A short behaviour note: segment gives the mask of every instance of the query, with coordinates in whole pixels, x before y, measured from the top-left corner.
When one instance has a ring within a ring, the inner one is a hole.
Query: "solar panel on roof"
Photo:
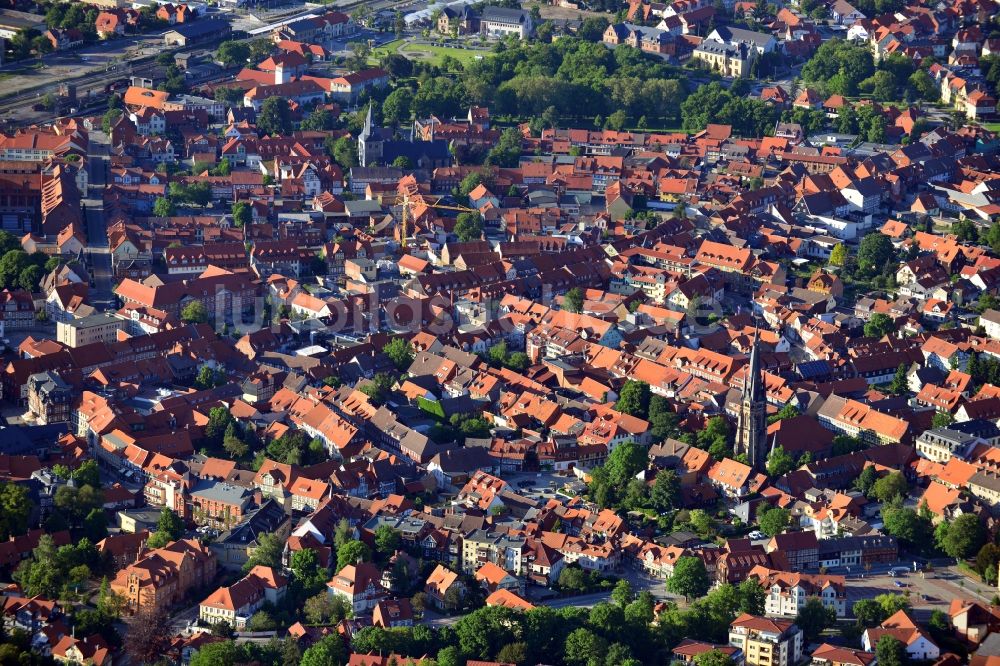
[[[800,375],[805,379],[822,376],[829,375],[831,371],[828,361],[823,360],[815,360],[797,364],[796,369]]]

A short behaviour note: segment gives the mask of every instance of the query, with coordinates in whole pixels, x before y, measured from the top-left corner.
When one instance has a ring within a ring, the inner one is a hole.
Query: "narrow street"
[[[106,222],[104,214],[103,193],[109,174],[109,138],[101,131],[95,130],[90,133],[88,158],[89,190],[82,202],[85,210],[88,245],[87,254],[92,277],[91,302],[98,306],[110,307],[114,304],[111,259]]]

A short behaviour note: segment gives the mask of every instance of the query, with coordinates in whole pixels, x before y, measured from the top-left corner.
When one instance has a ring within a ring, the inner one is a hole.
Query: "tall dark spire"
[[[745,454],[750,465],[756,470],[763,471],[766,466],[767,451],[766,432],[766,396],[761,367],[759,344],[759,331],[755,331],[740,403],[735,449],[737,454]]]
[[[764,401],[765,399],[758,341],[759,337],[759,331],[755,331],[749,362],[749,367],[747,381],[745,389],[745,396],[749,396],[753,401]]]

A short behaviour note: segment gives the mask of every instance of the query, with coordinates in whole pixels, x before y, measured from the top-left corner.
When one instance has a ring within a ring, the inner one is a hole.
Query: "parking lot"
[[[575,476],[552,472],[521,472],[517,473],[505,473],[500,476],[511,485],[517,493],[542,502],[555,497],[557,492],[563,489],[566,484],[577,486],[581,483]]]
[[[974,598],[988,603],[997,590],[972,580],[958,572],[954,567],[947,567],[929,572],[910,572],[901,576],[893,577],[886,573],[881,573],[860,578],[860,574],[849,577],[847,593],[850,605],[861,599],[872,598],[881,594],[902,594],[908,596],[917,621],[926,621],[934,610],[947,611],[952,599],[959,598]]]

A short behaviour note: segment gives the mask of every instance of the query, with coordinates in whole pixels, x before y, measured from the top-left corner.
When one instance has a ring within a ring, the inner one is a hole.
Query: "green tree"
[[[768,417],[767,421],[768,425],[784,420],[793,418],[799,415],[799,410],[795,405],[790,402],[782,407],[777,413]]]
[[[238,201],[232,205],[232,216],[234,225],[239,228],[245,227],[247,225],[252,221],[252,210],[249,203],[242,201]]]
[[[877,642],[875,650],[877,663],[881,666],[905,666],[908,662],[904,644],[896,638],[890,635],[883,635]]]
[[[894,375],[894,377],[888,388],[890,392],[896,395],[901,395],[908,392],[908,384],[907,373],[908,369],[906,363],[901,363],[898,367]]]
[[[975,568],[983,577],[987,583],[994,585],[997,583],[998,573],[998,565],[1000,565],[1000,547],[992,543],[986,543],[981,547],[976,556],[975,561]]]
[[[95,507],[91,509],[85,518],[82,525],[83,534],[89,539],[94,542],[98,542],[107,536],[107,516],[102,508]]]
[[[389,358],[398,370],[405,371],[412,364],[414,357],[414,351],[412,346],[409,342],[402,338],[395,338],[384,346],[382,350]]]
[[[0,541],[8,541],[10,537],[27,533],[28,521],[32,507],[28,489],[24,486],[8,482],[0,481]]]
[[[351,615],[351,610],[349,605],[343,597],[330,595],[324,590],[306,599],[303,610],[307,622],[313,625],[326,625],[335,624]],[[308,548],[297,552],[308,552]]]
[[[590,611],[587,623],[590,627],[600,635],[605,636],[613,636],[625,623],[624,607],[615,603],[601,602],[593,606]]]
[[[477,212],[461,212],[458,217],[453,231],[461,242],[467,242],[481,239],[483,229],[483,220],[481,215]]]
[[[337,549],[337,568],[338,572],[346,566],[355,564],[359,562],[368,561],[371,559],[371,552],[367,545],[360,541],[356,540],[352,540],[346,542]]]
[[[530,366],[530,359],[525,352],[513,352],[508,358],[505,364],[506,367],[517,372],[520,372],[526,369]]]
[[[694,659],[696,666],[734,666],[735,663],[731,656],[717,649],[712,649],[698,654]]]
[[[857,95],[861,82],[872,76],[875,70],[872,55],[867,48],[843,40],[836,39],[824,41],[801,71],[802,80],[822,85],[829,94],[839,94],[847,96]]]
[[[622,608],[625,608],[628,604],[632,602],[634,595],[631,584],[626,579],[621,579],[616,584],[612,592],[612,599],[616,604]]]
[[[604,16],[589,16],[581,22],[581,24],[577,30],[577,38],[591,42],[600,42],[606,29],[609,24],[608,18]]]
[[[789,510],[779,507],[773,507],[760,512],[758,519],[758,523],[761,530],[769,536],[774,536],[781,533],[788,528],[791,519]]]
[[[272,631],[278,628],[277,622],[272,614],[265,609],[261,609],[253,614],[247,624],[247,630],[254,632]]]
[[[215,89],[213,96],[214,100],[225,104],[229,106],[242,106],[245,94],[245,91],[235,87],[220,87]]]
[[[888,534],[897,538],[904,545],[908,547],[924,548],[932,538],[932,528],[929,520],[920,516],[916,511],[894,504],[890,504],[883,507],[882,514],[885,529]]]
[[[257,127],[259,132],[265,135],[281,136],[291,131],[291,113],[286,97],[272,96],[264,100],[257,115]]]
[[[328,131],[334,128],[336,124],[336,118],[328,109],[321,107],[317,107],[311,111],[309,115],[303,120],[300,126],[302,130],[323,131]]]
[[[938,545],[948,556],[958,559],[968,559],[981,548],[986,539],[985,531],[978,517],[973,514],[964,514],[949,522],[944,522],[939,525],[939,530],[943,526],[943,535],[935,534],[938,539]]]
[[[392,377],[384,373],[377,373],[374,377],[363,385],[359,390],[366,395],[377,405],[384,403],[388,397],[394,383]]]
[[[614,448],[608,457],[604,469],[608,476],[609,482],[618,487],[623,487],[629,480],[634,478],[638,473],[646,468],[648,460],[648,456],[644,448],[632,441],[627,441]]]
[[[891,240],[879,232],[872,232],[863,237],[859,245],[857,257],[858,268],[861,273],[868,276],[880,274],[892,257],[894,252]]]
[[[931,424],[933,428],[939,428],[946,427],[954,422],[954,418],[947,412],[935,412],[932,418]]]
[[[671,470],[662,470],[657,473],[650,495],[650,501],[653,509],[662,513],[667,512],[675,508],[680,497],[680,484],[679,479],[675,471]]]
[[[209,414],[209,421],[205,428],[205,438],[214,446],[221,445],[226,432],[235,422],[229,410],[221,406],[210,409]]]
[[[257,541],[257,547],[253,550],[244,566],[244,571],[248,571],[255,566],[262,566],[276,568],[281,568],[284,543],[279,535],[272,533],[266,533],[259,535]]]
[[[881,313],[873,313],[864,326],[864,332],[865,336],[875,338],[880,338],[893,332],[896,328],[894,322],[888,315]]]
[[[388,95],[382,105],[383,118],[386,123],[394,124],[411,118],[411,105],[413,94],[411,90],[405,87],[399,87]]]
[[[171,217],[176,214],[176,210],[171,200],[163,197],[160,197],[155,200],[152,211],[155,217]]]
[[[696,439],[698,447],[709,452],[715,460],[720,460],[732,454],[731,446],[729,442],[729,426],[725,418],[717,416],[709,419],[704,428],[696,434]]]
[[[616,410],[626,414],[639,417],[644,419],[648,417],[651,393],[649,385],[645,382],[638,380],[633,380],[629,379],[624,384],[619,394],[619,398],[615,406]]]
[[[687,599],[704,596],[711,584],[703,561],[699,557],[681,556],[676,562],[672,576],[666,581],[667,589],[673,593],[682,595]]]
[[[905,497],[908,489],[908,485],[905,478],[901,472],[892,472],[876,481],[872,487],[872,495],[878,500],[883,502],[888,501],[896,497]]]
[[[796,465],[796,460],[791,454],[787,453],[782,446],[776,446],[770,453],[767,458],[766,467],[768,474],[775,477],[782,476],[795,469]]]
[[[322,590],[321,594],[325,594],[324,585],[328,578],[327,570],[321,565],[316,551],[310,548],[304,548],[293,552],[290,562],[290,567],[296,580],[301,587],[303,595],[308,595]]]
[[[300,666],[342,666],[346,661],[347,656],[344,642],[337,634],[325,637],[307,649],[302,655]]]
[[[157,532],[165,535],[169,541],[175,541],[179,539],[183,536],[184,528],[183,522],[173,511],[164,506],[161,510],[157,525]]]
[[[487,350],[487,358],[491,366],[496,367],[503,366],[507,361],[509,353],[506,341],[502,341],[492,346]]]
[[[700,535],[707,537],[715,532],[715,523],[711,516],[704,509],[695,509],[690,511],[689,515],[688,524],[692,529]]]
[[[767,592],[756,578],[746,578],[738,586],[737,591],[739,598],[739,604],[738,611],[741,613],[748,613],[754,615],[763,615],[765,611]]]
[[[123,114],[123,110],[116,108],[107,110],[102,118],[102,130],[106,135],[110,134],[114,125]]]
[[[834,609],[827,607],[818,597],[810,597],[799,611],[795,621],[796,625],[801,629],[805,635],[806,641],[811,642],[817,640],[824,630],[836,624],[836,613]]]
[[[862,88],[867,89],[875,100],[883,102],[894,101],[898,99],[898,92],[896,82],[892,74],[886,71],[877,71],[874,75],[862,83]]]
[[[588,666],[592,663],[603,663],[607,648],[607,641],[590,630],[583,628],[579,628],[574,630],[567,636],[564,649],[564,662],[569,666]]]
[[[240,67],[245,66],[250,57],[250,47],[242,42],[229,40],[221,43],[215,53],[215,59],[219,62],[228,67]]]
[[[504,167],[515,167],[520,157],[521,151],[522,137],[519,131],[515,128],[508,128],[503,131],[498,142],[488,153],[485,161],[486,165]]]
[[[230,456],[235,459],[243,458],[247,453],[249,449],[248,445],[241,438],[235,423],[229,425],[224,435],[223,442],[223,447]]]
[[[327,152],[334,161],[346,171],[352,167],[357,166],[357,151],[356,142],[349,136],[343,136],[338,138],[330,137],[324,143]]]
[[[579,313],[583,311],[584,299],[584,293],[579,287],[575,287],[568,290],[564,295],[562,303],[563,308],[570,312]]]
[[[207,323],[209,319],[209,315],[204,303],[198,300],[192,300],[184,306],[181,312],[181,318],[183,322],[197,324]]]
[[[857,479],[855,479],[854,484],[855,488],[867,496],[870,494],[874,485],[878,480],[878,473],[873,465],[867,465],[862,471]]]
[[[858,625],[862,627],[873,627],[878,625],[887,618],[886,617],[879,603],[873,599],[863,599],[856,601],[853,607],[853,611]]]
[[[847,246],[841,243],[835,246],[831,252],[828,262],[830,266],[840,267],[845,264],[848,256]]]
[[[401,540],[400,533],[388,524],[381,524],[375,531],[374,538],[376,550],[383,555],[391,555],[399,548]]]

